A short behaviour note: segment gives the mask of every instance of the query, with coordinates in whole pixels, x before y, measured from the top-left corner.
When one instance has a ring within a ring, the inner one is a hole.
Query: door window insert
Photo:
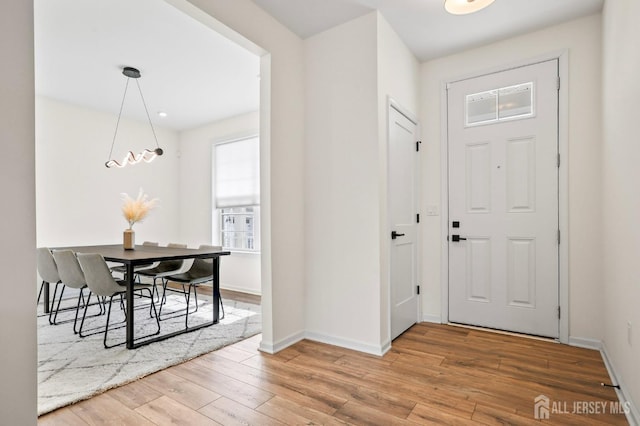
[[[534,116],[534,92],[533,81],[521,84],[499,88],[487,91],[466,95],[465,104],[465,127],[487,124],[508,120],[528,118]]]

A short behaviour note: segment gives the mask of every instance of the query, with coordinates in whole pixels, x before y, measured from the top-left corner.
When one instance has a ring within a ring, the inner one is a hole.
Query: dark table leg
[[[135,317],[133,296],[134,282],[134,268],[132,264],[126,264],[126,272],[125,279],[127,284],[126,297],[126,304],[127,308],[126,317],[126,345],[127,349],[134,349],[134,315]]]
[[[49,313],[50,311],[50,307],[49,303],[50,297],[50,284],[47,282],[43,282],[44,287],[43,291],[43,295],[44,313]]]
[[[220,271],[220,256],[213,257],[213,290],[213,310],[212,321],[196,325],[196,326],[182,329],[173,332],[137,342],[133,342],[133,316],[127,318],[127,349],[137,348],[155,342],[160,341],[182,334],[193,331],[219,323],[220,289],[219,279]],[[129,289],[133,290],[133,282],[127,279],[128,288],[127,291],[127,304],[131,299],[131,308],[128,304],[128,310],[133,310],[133,291],[130,296]],[[131,340],[129,340],[129,327],[131,327]]]
[[[220,256],[213,258],[213,287],[212,291],[213,295],[213,323],[219,323],[220,292],[219,273],[220,269]]]

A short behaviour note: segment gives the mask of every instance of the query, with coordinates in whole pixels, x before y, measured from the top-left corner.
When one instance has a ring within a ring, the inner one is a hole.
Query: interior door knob
[[[392,239],[395,239],[400,236],[404,236],[406,234],[402,233],[397,233],[396,231],[392,231],[391,236]]]
[[[458,242],[463,240],[467,240],[467,238],[461,237],[458,235],[452,235],[452,242]]]

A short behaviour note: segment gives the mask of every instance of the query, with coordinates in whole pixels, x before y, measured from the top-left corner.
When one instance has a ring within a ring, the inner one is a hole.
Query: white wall
[[[307,308],[307,332],[319,340],[343,341],[346,345],[373,352],[380,352],[380,243],[377,66],[377,13],[371,13],[305,40],[306,66],[306,135],[307,147],[305,155],[305,212]]]
[[[261,110],[260,114],[261,166],[261,211],[262,263],[261,274],[263,309],[263,320],[261,348],[269,352],[285,346],[303,333],[305,328],[304,243],[304,185],[303,181],[304,113],[303,44],[301,40],[250,0],[166,0],[202,21],[246,45],[253,43],[255,53],[263,55],[261,61]],[[191,5],[201,9],[208,16],[201,16]],[[241,35],[230,34],[229,29]]]
[[[37,294],[33,283],[36,279],[35,264],[35,248],[36,244],[35,225],[34,96],[33,1],[7,0],[0,3],[0,57],[3,64],[0,68],[0,139],[2,147],[2,166],[0,170],[0,196],[3,200],[2,217],[0,224],[0,265],[2,269],[4,283],[11,289],[0,300],[0,341],[2,345],[0,352],[0,420],[5,425],[36,425],[36,370],[37,360],[35,303]]]
[[[640,39],[640,3],[635,0],[607,0],[603,12],[603,45],[604,49],[603,88],[603,106],[602,183],[603,273],[601,283],[604,290],[604,343],[610,359],[615,367],[620,384],[634,402],[636,407],[640,409],[640,293],[638,261],[640,253],[640,195],[637,190],[640,179],[640,139],[638,135],[638,117],[640,93],[640,51],[637,44]],[[632,324],[631,343],[628,342],[628,323]]]
[[[561,84],[569,84],[569,117],[561,117],[561,122],[568,119],[569,139],[569,245],[570,337],[601,340],[603,336],[603,317],[601,307],[603,292],[601,287],[602,269],[601,258],[600,205],[601,89],[601,15],[594,15],[455,55],[426,62],[421,67],[422,88],[420,93],[423,142],[423,183],[422,205],[424,211],[429,204],[440,207],[441,187],[441,90],[444,81],[496,68],[568,48],[569,81]],[[440,276],[442,235],[440,216],[424,216],[422,236],[424,242],[423,261],[423,313],[426,318],[439,318],[441,314],[441,285]]]
[[[382,353],[390,341],[389,323],[389,229],[387,215],[387,100],[389,95],[410,110],[417,111],[418,62],[379,13],[373,12],[305,40],[307,96],[306,102],[307,146],[305,158],[306,210],[305,214],[307,298],[307,337],[374,353]]]
[[[179,136],[179,152],[180,162],[179,181],[180,231],[180,240],[192,246],[207,243],[220,244],[219,239],[211,237],[219,234],[219,226],[212,225],[212,143],[255,135],[259,133],[259,112],[252,112],[182,132]],[[221,263],[221,287],[228,289],[256,294],[261,294],[260,275],[260,254],[234,253],[230,256],[224,257]]]
[[[151,162],[123,168],[106,168],[104,164],[108,159],[117,116],[45,98],[37,97],[36,102],[36,180],[37,246],[54,246],[122,243],[122,231],[129,227],[121,212],[122,201],[121,194],[126,193],[135,198],[140,188],[152,198],[158,198],[158,205],[144,221],[134,225],[137,244],[147,240],[163,243],[174,241],[178,236],[178,186],[176,176],[178,167],[177,150],[178,133],[155,126],[159,143],[165,154]],[[113,156],[120,161],[128,149],[138,152],[147,147],[155,147],[155,142],[148,123],[121,119]]]

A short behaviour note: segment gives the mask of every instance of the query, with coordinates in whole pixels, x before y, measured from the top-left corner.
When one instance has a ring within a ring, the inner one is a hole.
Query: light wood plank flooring
[[[272,356],[257,351],[260,335],[160,372],[93,398],[59,410],[39,418],[40,425],[95,425],[99,424],[144,425],[184,424],[189,425],[273,425],[362,424],[379,425],[432,424],[460,425],[469,424],[533,424],[584,425],[627,424],[624,415],[608,413],[611,403],[617,400],[613,389],[602,387],[600,382],[610,382],[599,352],[562,345],[551,342],[444,325],[417,324],[393,342],[393,349],[381,358],[305,340]],[[607,403],[607,414],[551,413],[549,420],[533,420],[534,397],[544,394],[561,409],[573,412],[574,402],[595,401]]]

